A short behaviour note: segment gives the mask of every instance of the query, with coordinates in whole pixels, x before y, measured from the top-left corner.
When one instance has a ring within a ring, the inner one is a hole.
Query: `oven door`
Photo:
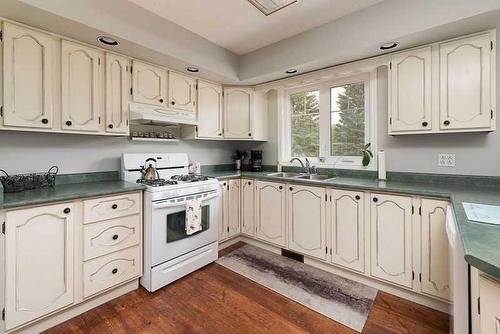
[[[155,266],[216,241],[218,234],[218,190],[156,201],[152,203],[152,266]],[[195,198],[201,201],[202,230],[190,235],[186,234],[185,224],[186,220],[186,201]]]

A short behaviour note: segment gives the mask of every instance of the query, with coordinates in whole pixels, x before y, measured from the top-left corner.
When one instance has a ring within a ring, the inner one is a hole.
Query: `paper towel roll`
[[[386,180],[386,169],[385,152],[382,150],[381,149],[378,153],[378,179],[381,180]]]

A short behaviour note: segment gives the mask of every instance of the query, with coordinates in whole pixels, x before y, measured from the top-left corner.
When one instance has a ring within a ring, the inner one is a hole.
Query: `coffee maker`
[[[249,165],[250,171],[259,172],[263,171],[262,162],[262,151],[260,150],[251,150],[249,162]]]

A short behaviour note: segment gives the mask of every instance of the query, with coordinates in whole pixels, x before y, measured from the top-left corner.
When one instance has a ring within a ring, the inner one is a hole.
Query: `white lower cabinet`
[[[219,208],[220,206],[219,215],[219,242],[236,236],[241,233],[240,218],[240,191],[241,193],[240,179],[234,179],[230,180],[219,182]]]
[[[240,221],[241,217],[240,210],[240,201],[241,187],[241,183],[240,179],[233,179],[228,181],[229,185],[227,201],[228,211],[227,219],[228,233],[228,238],[231,238],[240,234],[241,230]]]
[[[246,179],[242,179],[241,182],[241,233],[251,237],[255,236],[255,228],[254,217],[255,213],[254,206],[254,193],[255,186],[253,180]]]
[[[73,203],[67,203],[6,212],[6,231],[5,244],[6,252],[5,271],[6,275],[5,290],[5,328],[9,330],[72,304],[74,300],[74,256],[74,222],[75,212]]]
[[[364,225],[365,221],[364,216],[364,194],[361,192],[342,190],[330,190],[330,196],[331,207],[329,223],[331,228],[331,263],[360,272],[365,272],[365,240]]]
[[[72,307],[80,305],[86,297],[93,296],[124,284],[140,277],[142,270],[142,212],[140,208],[134,215],[126,211],[110,220],[104,220],[97,216],[84,224],[84,204],[80,199],[71,202],[5,211],[5,330],[9,332],[50,317],[54,312],[73,311]],[[92,203],[107,202],[106,199],[116,199],[116,196],[91,199]],[[141,193],[137,192],[128,196],[141,200]]]
[[[238,180],[220,181],[220,199],[219,242],[241,235],[301,254],[344,269],[444,302],[452,302],[449,265],[449,245],[446,233],[446,201],[392,194],[363,192],[358,190],[328,189],[322,187],[245,179]]]
[[[500,281],[497,280],[485,274],[480,274],[479,279],[479,293],[480,299],[478,303],[480,306],[480,334],[500,334]]]
[[[421,284],[421,292],[423,293],[449,301],[451,300],[451,290],[449,264],[450,257],[449,246],[446,230],[446,210],[448,203],[444,201],[426,199],[422,199],[421,204],[421,272],[420,276]]]
[[[324,188],[294,185],[288,185],[287,201],[288,215],[288,229],[289,233],[288,238],[289,249],[295,251],[317,258],[324,260],[327,256],[326,237],[326,191]]]
[[[371,222],[371,276],[408,288],[413,288],[413,274],[412,217],[412,198],[408,197],[372,193],[370,213]]]
[[[219,206],[218,229],[218,241],[222,241],[226,240],[228,236],[228,232],[226,224],[227,218],[226,219],[227,213],[227,207],[228,185],[228,181],[220,181],[219,184]]]
[[[255,212],[256,234],[257,239],[273,244],[280,247],[286,247],[287,243],[286,224],[286,197],[285,184],[272,182],[256,181]]]

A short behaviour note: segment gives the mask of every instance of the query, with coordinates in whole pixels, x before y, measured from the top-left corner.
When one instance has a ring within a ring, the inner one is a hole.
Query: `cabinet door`
[[[396,54],[391,56],[390,83],[390,129],[392,132],[413,131],[421,131],[423,132],[432,130],[431,97],[431,46]]]
[[[227,208],[228,216],[227,214],[228,237],[230,238],[239,235],[241,232],[240,217],[241,219],[240,206],[241,184],[240,179],[234,179],[228,181],[228,196],[227,203],[228,209]]]
[[[360,272],[364,272],[365,263],[364,230],[364,206],[363,193],[359,192],[342,190],[331,190],[331,235],[332,241],[331,245],[332,255],[331,259],[332,263]]]
[[[45,315],[73,303],[73,249],[74,211],[73,204],[69,203],[6,212],[6,317],[5,322],[7,330]]]
[[[100,102],[102,85],[100,81],[100,60],[102,56],[100,51],[74,43],[63,40],[62,45],[61,73],[62,77],[62,130],[87,131],[95,132],[99,131],[99,126],[101,118],[101,109]]]
[[[371,194],[371,275],[373,276],[405,287],[412,288],[413,277],[412,254],[412,199],[408,197],[377,194]]]
[[[288,228],[289,238],[289,249],[320,259],[326,259],[327,252],[326,245],[326,190],[323,188],[294,185],[288,185],[287,201],[289,229]]]
[[[488,334],[500,334],[500,281],[494,279],[481,273],[479,281],[480,297],[480,321],[481,333]]]
[[[52,62],[54,54],[55,43],[49,35],[23,28],[4,22],[3,27],[3,96],[4,100],[3,117],[3,122],[5,126],[44,128],[51,129],[53,125],[53,119],[52,84],[54,80]]]
[[[198,94],[197,103],[198,123],[199,121],[197,136],[201,138],[222,138],[222,86],[198,80]]]
[[[259,181],[258,180],[256,188],[256,237],[261,240],[271,243],[281,247],[286,247],[286,201],[285,184],[281,183],[275,183]]]
[[[252,119],[253,97],[253,90],[246,88],[224,88],[224,138],[247,139],[252,138]]]
[[[166,102],[167,82],[167,70],[158,67],[133,60],[133,100],[134,102],[150,104],[164,107],[168,104]]]
[[[242,179],[241,182],[241,186],[242,190],[241,195],[241,230],[242,234],[252,237],[254,237],[255,233],[254,214],[255,216],[254,199],[254,180]]]
[[[446,210],[448,203],[444,201],[422,199],[421,212],[421,252],[422,256],[421,263],[421,288],[423,293],[451,301],[451,291],[449,265],[450,254],[449,249],[449,244],[446,231]]]
[[[440,130],[490,128],[492,115],[491,94],[491,55],[490,44],[491,40],[489,34],[482,35],[441,44],[439,45],[440,60]]]
[[[131,99],[130,91],[131,85],[131,63],[129,59],[111,54],[106,54],[106,131],[112,133],[119,133],[128,134],[129,130],[128,121],[129,103]]]
[[[169,107],[175,109],[193,112],[195,111],[196,104],[195,100],[196,96],[196,83],[194,78],[187,76],[170,71],[168,76],[169,78],[168,82],[169,98]]]
[[[228,228],[227,224],[228,208],[227,203],[228,191],[227,189],[228,185],[228,181],[220,181],[219,184],[219,218],[218,222],[219,234],[219,242],[226,240],[228,237]]]

